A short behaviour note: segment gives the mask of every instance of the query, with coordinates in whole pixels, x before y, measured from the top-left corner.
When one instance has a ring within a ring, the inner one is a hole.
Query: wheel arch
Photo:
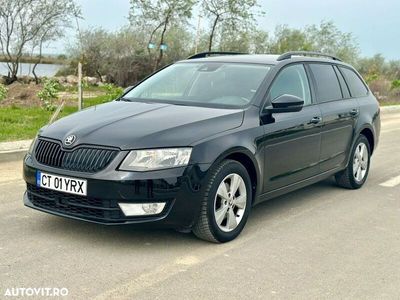
[[[369,143],[371,154],[371,156],[374,151],[375,145],[375,139],[374,134],[372,129],[367,126],[365,126],[359,133],[359,135],[364,135],[367,139]]]
[[[258,167],[258,163],[253,153],[249,150],[243,147],[237,147],[228,150],[219,155],[211,165],[215,165],[226,159],[234,160],[242,164],[247,170],[251,180],[252,188],[252,204],[259,193],[260,184],[261,180],[260,171]]]
[[[375,135],[373,127],[369,124],[365,124],[362,126],[360,126],[360,128],[354,132],[353,140],[351,142],[350,147],[348,150],[347,159],[345,160],[345,164],[343,168],[347,167],[348,163],[349,163],[351,158],[350,154],[355,145],[355,144],[357,140],[360,135],[364,135],[367,139],[369,143],[371,154],[371,156],[373,152],[375,147]]]

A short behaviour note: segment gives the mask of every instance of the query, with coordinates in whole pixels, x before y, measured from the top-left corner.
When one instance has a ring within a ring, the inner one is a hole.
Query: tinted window
[[[342,95],[339,83],[336,75],[332,65],[326,64],[310,64],[310,67],[314,76],[316,82],[316,86],[317,98],[319,102],[325,102],[335,100],[342,99]]]
[[[355,72],[347,68],[341,67],[340,68],[343,73],[345,77],[351,93],[352,97],[359,97],[366,96],[368,92],[368,91],[364,84]]]
[[[304,105],[308,105],[311,104],[311,98],[309,85],[307,76],[303,65],[297,64],[288,67],[282,70],[274,81],[272,85],[270,90],[269,97],[272,100],[284,94],[294,95],[304,100]]]
[[[337,77],[338,77],[342,92],[343,96],[343,98],[350,98],[350,93],[346,83],[341,72],[340,72],[336,66],[334,67]]]
[[[240,107],[247,105],[251,102],[266,75],[270,69],[270,66],[263,65],[232,63],[218,63],[212,62],[193,63],[177,63],[166,68],[157,73],[134,88],[123,97],[131,101],[149,100],[156,102],[169,102],[178,103],[184,105],[198,105]]]

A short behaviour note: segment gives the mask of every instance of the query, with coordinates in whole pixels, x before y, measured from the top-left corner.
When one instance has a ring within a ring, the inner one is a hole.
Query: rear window
[[[318,102],[325,102],[342,99],[342,94],[340,86],[336,75],[332,65],[326,64],[310,64],[310,67],[316,82],[316,89]]]
[[[343,73],[345,77],[347,83],[349,87],[350,91],[352,97],[362,97],[367,95],[368,94],[368,90],[357,74],[352,70],[344,67],[340,67],[340,69]]]

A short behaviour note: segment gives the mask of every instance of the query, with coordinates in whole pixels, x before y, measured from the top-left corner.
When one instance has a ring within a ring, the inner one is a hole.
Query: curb
[[[27,153],[28,149],[17,149],[19,150],[1,151],[0,154],[0,163],[5,162],[22,160],[26,153]]]
[[[20,140],[22,141],[4,142],[0,143],[0,162],[15,161],[22,160],[23,158],[27,152],[32,142],[32,140]]]
[[[380,108],[381,112],[385,113],[396,112],[400,111],[400,105],[392,105],[388,106],[381,106]]]

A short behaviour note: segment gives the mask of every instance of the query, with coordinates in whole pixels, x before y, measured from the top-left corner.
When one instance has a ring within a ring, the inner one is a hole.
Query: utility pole
[[[83,105],[82,88],[82,65],[80,61],[78,64],[78,110],[81,110]]]
[[[201,18],[201,14],[199,14],[198,19],[197,30],[196,34],[195,49],[195,54],[198,53],[198,47],[200,36],[200,32]]]
[[[78,110],[81,110],[83,107],[82,79],[82,65],[80,61],[78,64]],[[79,25],[78,17],[75,18],[76,22],[77,30],[79,38],[79,46],[81,54],[81,60],[83,59],[82,44],[82,37]]]

